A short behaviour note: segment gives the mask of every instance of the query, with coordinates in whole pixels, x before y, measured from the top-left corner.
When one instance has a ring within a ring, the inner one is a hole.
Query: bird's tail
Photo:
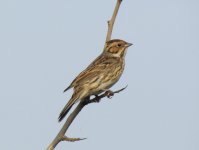
[[[67,114],[72,107],[76,102],[79,97],[74,93],[70,100],[68,102],[63,109],[60,114],[58,118],[58,120],[60,123]]]

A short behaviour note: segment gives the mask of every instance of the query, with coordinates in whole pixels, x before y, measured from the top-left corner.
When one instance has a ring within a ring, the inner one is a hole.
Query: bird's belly
[[[104,83],[99,84],[97,88],[93,89],[90,91],[90,95],[97,95],[107,90],[113,86],[117,81],[110,81],[112,80],[108,81]]]
[[[100,84],[100,86],[98,88],[103,90],[111,88],[117,81],[114,81],[110,80],[110,81]]]
[[[90,81],[87,86],[84,87],[87,87],[88,95],[97,95],[107,90],[113,86],[119,79],[121,76],[123,70],[114,76],[111,74],[107,75],[107,74],[103,76],[98,76],[98,80],[94,80],[94,82],[92,82]]]

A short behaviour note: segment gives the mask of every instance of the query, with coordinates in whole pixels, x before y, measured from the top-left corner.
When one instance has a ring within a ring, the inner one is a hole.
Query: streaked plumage
[[[96,58],[88,67],[75,78],[68,88],[65,89],[64,92],[70,89],[70,88],[74,88],[74,92],[71,98],[63,109],[59,116],[58,120],[61,121],[66,115],[73,105],[74,104],[80,100],[82,100],[88,96],[93,95],[97,95],[110,88],[111,87],[118,81],[122,74],[124,69],[125,64],[125,60],[124,60],[127,48],[133,44],[129,43],[128,43],[122,40],[116,39],[107,42],[104,50],[101,55]]]

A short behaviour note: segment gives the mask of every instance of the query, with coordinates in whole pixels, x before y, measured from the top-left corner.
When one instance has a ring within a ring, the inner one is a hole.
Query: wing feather
[[[69,87],[64,90],[64,92],[73,87],[77,85],[78,84],[85,83],[90,80],[92,79],[95,80],[95,76],[97,78],[100,74],[105,72],[109,70],[110,68],[111,70],[111,65],[114,65],[114,63],[118,63],[118,59],[120,58],[110,58],[109,56],[103,55],[101,55],[95,59],[90,65],[75,78],[72,82]],[[109,65],[109,67],[106,66]]]

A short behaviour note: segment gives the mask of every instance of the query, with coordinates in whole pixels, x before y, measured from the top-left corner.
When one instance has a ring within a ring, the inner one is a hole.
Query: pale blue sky
[[[126,67],[125,72],[120,81],[112,89],[118,89],[129,84],[127,89],[110,100],[105,98],[101,103],[87,106],[76,119],[70,129],[68,135],[74,137],[87,137],[87,140],[75,143],[60,143],[56,150],[68,149],[75,150],[84,149],[147,150],[199,150],[199,144],[199,19],[199,2],[195,0],[123,0],[113,33],[113,38],[120,38],[135,44],[130,47],[126,59]],[[1,0],[0,5],[0,66],[1,70],[0,81],[0,115],[1,121],[0,128],[1,150],[44,150],[59,131],[62,125],[57,122],[58,115],[73,92],[62,93],[78,73],[82,71],[102,50],[107,28],[106,22],[111,16],[116,0],[90,0],[84,1],[60,0],[56,1],[52,0]]]

